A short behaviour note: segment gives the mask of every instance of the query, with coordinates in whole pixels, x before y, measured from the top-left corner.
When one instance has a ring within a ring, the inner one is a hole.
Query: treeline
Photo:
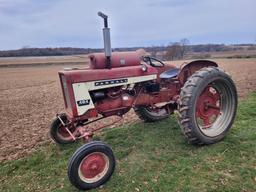
[[[150,53],[154,55],[160,52],[167,52],[167,55],[173,59],[176,57],[181,58],[183,57],[185,53],[190,52],[200,53],[215,52],[229,51],[249,49],[247,50],[255,50],[256,46],[252,44],[227,45],[223,44],[211,44],[193,45],[189,45],[189,43],[185,38],[179,42],[171,43],[166,46],[159,46],[141,47],[119,48],[114,48],[113,51],[134,51],[138,49],[143,49]],[[65,48],[25,48],[14,50],[0,51],[0,57],[11,57],[32,56],[53,56],[70,55],[87,54],[97,52],[102,52],[104,49],[81,48],[63,47]]]
[[[189,45],[187,46],[189,50],[191,50],[193,52],[215,52],[230,51],[243,50],[244,48],[244,46],[233,45],[233,46],[222,44],[205,44],[201,45]]]
[[[31,56],[55,56],[68,55],[87,54],[96,52],[100,52],[103,50],[101,49],[82,48],[77,48],[65,47],[63,48],[24,48],[16,50],[14,50],[0,51],[0,57],[12,57]]]
[[[256,50],[256,45],[252,44],[233,45],[217,44],[211,44],[193,45],[189,45],[189,40],[185,39],[183,39],[178,42],[172,43],[171,43],[161,52],[157,52],[155,51],[151,52],[152,55],[159,58],[159,59],[166,60],[174,60],[200,58],[202,59],[211,57],[211,53],[216,52],[238,51],[241,50]]]

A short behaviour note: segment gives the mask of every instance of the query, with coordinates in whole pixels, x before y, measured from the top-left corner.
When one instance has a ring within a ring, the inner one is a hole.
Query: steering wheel
[[[153,67],[164,67],[165,65],[163,62],[153,57],[148,56],[144,56],[142,59],[143,61],[147,63]]]

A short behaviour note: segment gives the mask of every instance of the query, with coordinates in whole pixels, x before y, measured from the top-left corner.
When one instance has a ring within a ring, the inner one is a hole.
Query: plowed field
[[[57,72],[64,67],[60,65],[46,66],[41,64],[37,66],[35,65],[28,67],[4,67],[0,68],[0,125],[1,129],[0,136],[0,161],[15,159],[23,156],[31,152],[36,149],[36,146],[46,142],[50,142],[48,131],[50,123],[55,114],[62,111],[64,105]],[[217,59],[216,61],[220,66],[222,68],[232,75],[233,79],[235,80],[240,98],[245,97],[251,92],[256,90],[256,59]],[[129,112],[125,117],[125,123],[132,121],[137,120],[136,116],[133,112]],[[181,64],[183,62],[179,61],[177,65]]]

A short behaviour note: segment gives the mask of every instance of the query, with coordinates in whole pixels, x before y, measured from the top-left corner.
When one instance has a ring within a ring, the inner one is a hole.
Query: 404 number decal
[[[89,105],[90,103],[90,99],[83,99],[85,100],[81,100],[77,101],[78,106],[80,106]]]

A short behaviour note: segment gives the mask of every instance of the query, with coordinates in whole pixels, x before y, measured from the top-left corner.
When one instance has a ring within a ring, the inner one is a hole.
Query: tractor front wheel
[[[113,154],[112,149],[107,145],[102,142],[98,141],[93,141],[82,146],[74,153],[69,162],[68,171],[68,177],[71,183],[77,188],[81,190],[87,190],[98,187],[108,181],[113,173],[115,168],[115,158]]]
[[[73,143],[74,141],[66,129],[62,124],[60,120],[56,117],[52,122],[50,129],[50,135],[51,137],[56,143],[61,144],[66,144]],[[64,123],[67,123],[68,120],[66,115],[64,114],[60,114],[59,116]],[[72,134],[76,129],[75,125],[70,125],[69,130]]]
[[[223,139],[232,125],[235,118],[237,106],[237,93],[235,85],[230,76],[218,68],[214,67],[207,67],[209,68],[204,68],[198,71],[191,76],[184,85],[181,91],[178,103],[179,118],[179,123],[185,136],[186,136],[191,144],[210,144],[215,143]]]

